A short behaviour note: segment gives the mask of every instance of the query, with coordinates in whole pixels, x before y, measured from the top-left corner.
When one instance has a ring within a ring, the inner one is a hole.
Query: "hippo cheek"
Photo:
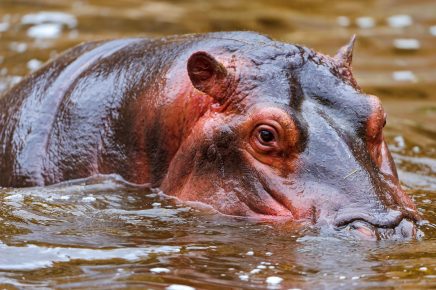
[[[268,194],[264,189],[249,167],[246,161],[242,159],[239,150],[233,150],[234,146],[228,145],[233,143],[232,138],[207,138],[203,135],[188,142],[173,160],[168,174],[161,187],[163,191],[184,201],[199,202],[209,206],[221,213],[229,215],[266,218],[277,217],[292,217],[289,210]],[[210,140],[206,145],[205,140]]]
[[[212,207],[222,214],[237,216],[242,216],[265,219],[286,218],[291,218],[293,217],[289,210],[275,200],[269,195],[261,190],[251,190],[243,185],[240,180],[227,180],[221,183],[220,186],[211,186],[204,190],[196,184],[205,183],[205,180],[198,180],[198,182],[192,182],[189,187],[184,189],[179,198],[183,200],[197,201]],[[251,188],[256,184],[252,184]]]
[[[177,193],[176,196],[181,200],[188,202],[192,202],[198,205],[209,207],[223,214],[238,216],[253,216],[257,214],[247,205],[240,200],[236,191],[231,189],[230,190],[220,185],[213,183],[210,178],[214,178],[210,176],[207,178],[191,178],[189,182],[184,185]]]
[[[259,185],[252,191],[264,197],[263,201],[268,204],[279,204],[287,211],[286,216],[288,216],[295,220],[309,220],[314,223],[318,218],[318,212],[314,205],[315,203],[311,195],[306,194],[306,184],[294,174],[290,173],[284,176],[269,166],[261,163],[255,159],[248,153],[245,156],[248,164],[251,166],[251,174],[255,179],[255,183]]]

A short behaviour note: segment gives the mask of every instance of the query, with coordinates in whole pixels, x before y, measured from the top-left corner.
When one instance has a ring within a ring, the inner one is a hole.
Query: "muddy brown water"
[[[157,36],[173,34],[228,30],[255,30],[284,41],[303,44],[331,55],[355,32],[359,36],[354,59],[355,76],[364,90],[380,97],[389,115],[385,131],[404,186],[417,204],[426,221],[420,227],[426,236],[421,240],[402,243],[393,241],[365,242],[327,235],[295,223],[269,223],[219,215],[205,208],[182,203],[167,197],[156,189],[151,190],[126,184],[116,176],[89,181],[79,181],[44,188],[0,189],[0,288],[9,289],[91,288],[170,289],[253,289],[366,289],[413,289],[436,288],[436,219],[435,215],[436,185],[436,6],[433,0],[397,1],[321,1],[317,0],[189,1],[94,0],[84,1],[52,0],[0,0],[0,91],[4,91],[22,77],[65,49],[82,41],[133,36]]]

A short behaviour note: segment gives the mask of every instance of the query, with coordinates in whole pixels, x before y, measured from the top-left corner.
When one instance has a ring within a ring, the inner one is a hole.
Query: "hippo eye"
[[[262,141],[266,143],[268,143],[275,140],[275,138],[274,133],[269,130],[265,129],[263,129],[259,131],[259,136]]]
[[[253,135],[252,136],[252,143],[257,151],[263,153],[270,152],[275,150],[278,149],[278,143],[279,139],[278,137],[278,133],[274,126],[273,126],[265,124],[258,126],[255,130]]]

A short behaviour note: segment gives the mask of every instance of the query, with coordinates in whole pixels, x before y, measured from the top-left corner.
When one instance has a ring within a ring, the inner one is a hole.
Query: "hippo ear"
[[[219,62],[213,57],[207,53],[203,51],[199,51],[191,55],[188,60],[187,67],[188,74],[193,85],[196,89],[209,95],[216,99],[217,101],[221,101],[223,93],[221,89],[223,88],[223,84],[225,84],[228,73],[224,65]]]
[[[337,53],[334,58],[338,61],[340,66],[347,67],[351,67],[352,58],[354,45],[356,39],[356,35],[354,34],[346,45],[340,48],[340,49]]]

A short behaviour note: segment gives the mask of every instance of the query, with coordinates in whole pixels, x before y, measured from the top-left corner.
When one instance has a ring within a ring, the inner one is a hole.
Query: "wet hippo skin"
[[[383,137],[386,115],[378,98],[362,92],[352,75],[351,66],[353,39],[332,58],[301,46],[279,42],[250,31],[177,36],[159,39],[126,39],[87,43],[73,48],[56,58],[9,90],[0,100],[0,186],[11,187],[41,186],[99,174],[117,173],[130,182],[147,183],[183,200],[203,202],[224,214],[267,218],[278,217],[308,221],[350,231],[366,238],[394,237],[407,238],[415,236],[415,223],[419,218],[414,204],[401,188],[393,161]]]

